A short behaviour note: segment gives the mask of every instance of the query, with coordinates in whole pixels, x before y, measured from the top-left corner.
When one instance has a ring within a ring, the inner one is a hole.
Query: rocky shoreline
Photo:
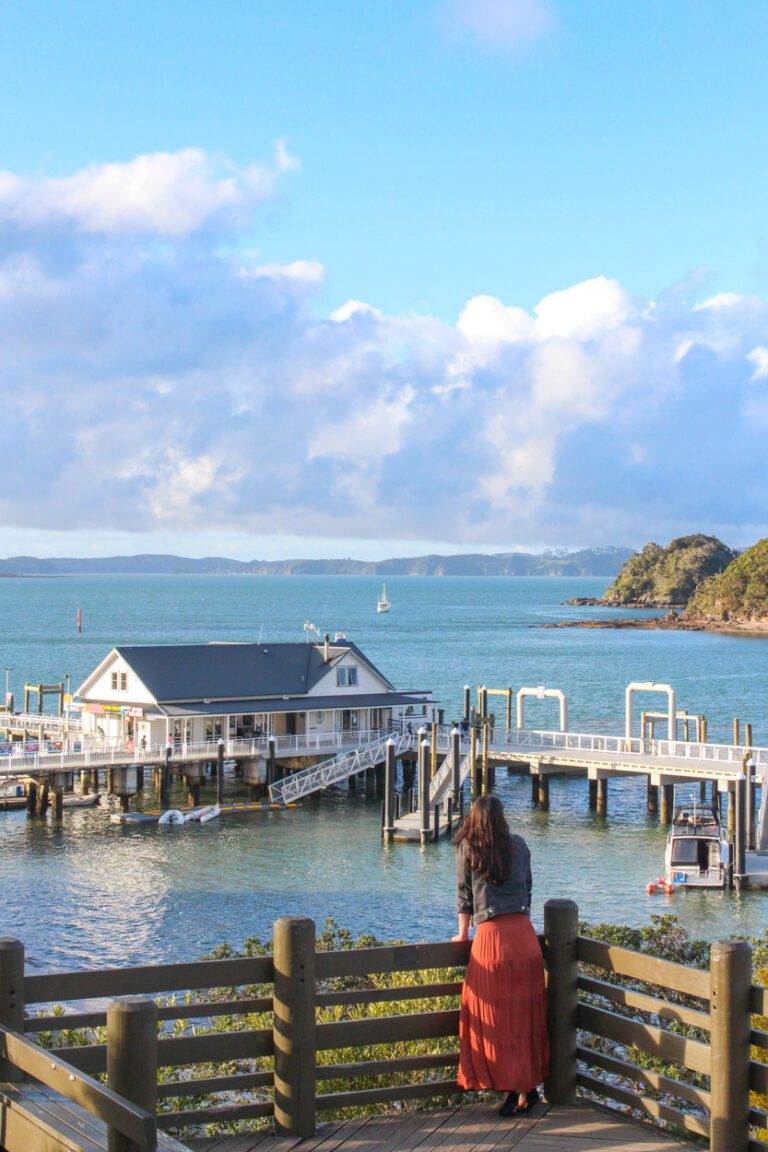
[[[675,613],[664,616],[645,618],[624,617],[550,622],[539,625],[545,629],[565,629],[569,628],[615,630],[629,629],[640,630],[703,631],[715,633],[736,634],[768,635],[768,620],[748,620],[726,621],[699,619],[686,619]]]

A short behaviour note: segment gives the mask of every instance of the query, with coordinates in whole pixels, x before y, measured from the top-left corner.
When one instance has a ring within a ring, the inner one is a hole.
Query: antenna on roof
[[[306,643],[308,644],[312,642],[313,638],[319,641],[323,639],[320,629],[307,619],[303,625],[303,629],[306,635]]]

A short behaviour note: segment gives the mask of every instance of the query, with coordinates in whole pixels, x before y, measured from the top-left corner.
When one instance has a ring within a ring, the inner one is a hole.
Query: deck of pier
[[[363,1117],[321,1126],[316,1137],[303,1140],[262,1132],[246,1134],[224,1135],[186,1141],[192,1152],[298,1152],[504,1152],[508,1149],[524,1152],[689,1152],[692,1146],[672,1139],[663,1133],[588,1106],[554,1107],[538,1106],[531,1115],[517,1119],[499,1117],[495,1105],[484,1103],[453,1108]]]

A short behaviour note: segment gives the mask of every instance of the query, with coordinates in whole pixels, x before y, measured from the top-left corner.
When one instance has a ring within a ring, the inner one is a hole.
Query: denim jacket
[[[468,847],[465,840],[459,845],[457,854],[458,913],[471,914],[473,924],[477,925],[488,919],[510,913],[529,913],[532,893],[532,875],[529,849],[522,837],[513,834],[510,838],[512,843],[513,857],[510,874],[504,882],[498,885],[488,882],[470,868]]]

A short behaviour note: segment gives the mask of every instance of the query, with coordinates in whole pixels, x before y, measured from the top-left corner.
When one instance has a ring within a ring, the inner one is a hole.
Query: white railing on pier
[[[393,740],[396,757],[415,746],[416,737],[406,734],[397,734],[390,736],[379,735],[377,739],[344,755],[335,757],[293,774],[284,780],[270,786],[270,799],[274,802],[287,804],[347,779],[383,761],[389,740]]]
[[[81,716],[70,715],[69,719],[65,716],[43,713],[34,713],[10,712],[3,708],[0,712],[0,728],[28,731],[31,734],[42,729],[46,732],[73,733],[80,733],[82,726]]]
[[[748,748],[741,746],[609,736],[575,733],[513,729],[505,732],[503,741],[492,741],[491,747],[494,752],[501,752],[506,748],[534,749],[544,751],[558,751],[609,754],[619,760],[658,761],[679,761],[693,770],[694,763],[716,771],[719,766],[729,766],[739,772],[748,753],[758,767],[768,767],[768,748]]]

